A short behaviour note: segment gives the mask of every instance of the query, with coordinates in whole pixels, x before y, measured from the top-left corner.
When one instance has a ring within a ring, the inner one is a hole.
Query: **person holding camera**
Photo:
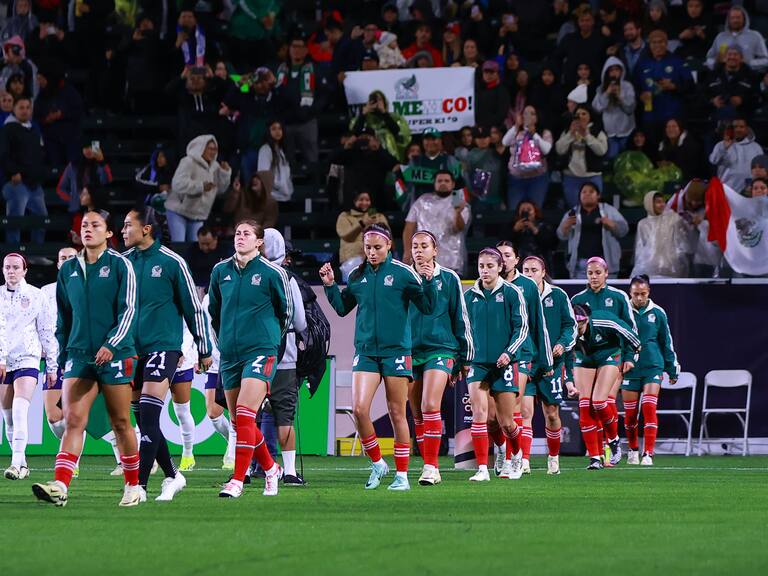
[[[751,162],[754,157],[763,154],[763,147],[756,142],[754,133],[750,127],[746,118],[738,117],[723,131],[723,140],[717,143],[709,157],[710,163],[716,167],[718,177],[724,185],[728,185],[734,190],[739,191],[743,189],[747,180],[751,177]]]
[[[339,260],[342,277],[342,282],[346,283],[350,273],[364,261],[363,242],[363,231],[369,226],[375,224],[389,228],[389,224],[385,215],[377,211],[372,202],[371,194],[365,187],[356,192],[352,208],[339,214],[336,224],[336,231],[340,240]]]
[[[759,102],[759,87],[753,71],[744,61],[742,48],[735,44],[727,48],[723,63],[717,66],[711,77],[706,89],[707,99],[713,108],[713,120],[731,119],[739,115],[750,114],[757,106]]]
[[[521,261],[529,256],[534,256],[544,260],[548,270],[552,270],[552,254],[558,244],[558,240],[552,226],[544,220],[539,206],[530,200],[523,200],[516,207],[516,219],[512,229],[511,240],[516,248]]]
[[[407,121],[401,115],[388,110],[389,106],[386,96],[379,90],[374,90],[370,95],[360,114],[352,123],[352,132],[359,132],[365,128],[371,128],[380,142],[382,147],[399,161],[403,161],[405,150],[411,139],[411,133]]]
[[[522,201],[529,200],[540,206],[544,204],[549,184],[548,166],[546,157],[552,149],[553,137],[549,130],[538,130],[538,112],[533,106],[529,105],[524,108],[522,114],[515,114],[515,123],[507,132],[502,139],[502,144],[510,148],[509,171],[507,198],[507,208],[511,210],[516,208]]]
[[[625,65],[618,58],[611,56],[605,62],[602,72],[602,82],[592,102],[593,109],[602,115],[602,122],[607,136],[608,146],[607,159],[613,159],[625,149],[629,136],[635,128],[635,110],[636,104],[635,91],[631,83],[626,80],[626,72]]]

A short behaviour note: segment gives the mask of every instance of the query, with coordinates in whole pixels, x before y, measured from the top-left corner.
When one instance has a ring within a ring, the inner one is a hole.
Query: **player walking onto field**
[[[83,435],[91,407],[100,389],[104,396],[112,427],[117,438],[126,485],[120,506],[134,506],[140,503],[140,489],[138,485],[139,456],[130,417],[131,382],[133,378],[135,356],[134,329],[136,314],[136,282],[131,262],[106,246],[113,234],[109,224],[109,213],[102,211],[88,211],[82,216],[81,231],[84,249],[77,257],[64,263],[59,271],[57,286],[58,319],[56,333],[59,346],[59,363],[64,365],[63,402],[66,427],[56,459],[54,481],[33,485],[33,491],[38,499],[62,506],[67,502],[69,485],[82,448]]]
[[[490,481],[487,465],[489,443],[487,428],[489,404],[492,397],[495,403],[497,421],[510,445],[519,438],[520,430],[514,418],[519,390],[518,385],[519,359],[528,335],[528,321],[524,295],[518,287],[504,281],[505,270],[502,255],[497,248],[485,248],[480,252],[478,263],[479,278],[471,289],[464,294],[471,322],[475,353],[467,378],[473,415],[471,434],[479,472],[471,477],[470,481]],[[504,478],[519,479],[522,475],[522,460],[516,453],[506,468]]]
[[[568,396],[576,396],[578,392],[572,382],[572,366],[568,360],[576,341],[576,322],[569,298],[563,290],[553,285],[547,274],[546,266],[543,260],[536,256],[529,256],[522,263],[523,274],[535,282],[539,293],[550,343],[553,343],[552,354],[555,363],[553,373],[548,376],[540,369],[528,385],[523,401],[523,416],[529,414],[532,418],[534,407],[534,395],[540,400],[546,423],[546,435],[548,450],[547,474],[559,474],[559,454],[561,439],[561,424],[559,407],[563,400],[563,385],[565,384]]]
[[[437,291],[437,302],[432,315],[424,315],[413,303],[408,311],[412,337],[413,368],[414,380],[409,390],[409,399],[416,429],[416,439],[424,461],[424,467],[418,483],[422,485],[433,485],[441,482],[438,464],[438,456],[442,434],[441,402],[446,385],[453,374],[460,370],[466,373],[474,356],[474,347],[468,314],[459,277],[453,270],[441,267],[435,262],[438,250],[436,238],[429,231],[418,231],[413,235],[411,249],[413,261],[418,264],[425,261],[433,262],[434,270],[433,276]]]
[[[625,425],[629,447],[627,460],[628,464],[652,466],[655,442],[658,428],[657,405],[664,371],[668,374],[670,383],[674,384],[677,380],[680,370],[672,339],[666,311],[650,299],[650,282],[647,276],[641,275],[632,279],[630,286],[632,310],[637,323],[642,348],[636,366],[624,375],[621,387],[622,398],[625,410]],[[638,399],[642,391],[640,403],[644,421],[644,448],[641,462],[639,458],[638,425]]]
[[[394,454],[397,473],[388,490],[410,490],[407,474],[410,449],[410,434],[406,416],[408,385],[412,378],[412,337],[408,317],[409,307],[412,302],[422,314],[431,314],[435,308],[437,297],[436,283],[433,279],[433,262],[425,259],[416,265],[416,270],[393,258],[391,253],[392,239],[389,229],[376,225],[372,225],[364,230],[363,241],[366,260],[350,274],[347,287],[339,291],[330,263],[322,266],[320,274],[328,301],[340,316],[346,316],[357,306],[355,334],[355,355],[353,363],[353,412],[362,444],[372,462],[372,470],[365,489],[376,489],[389,469],[383,459],[370,415],[370,409],[374,396],[383,376],[385,385],[388,409],[395,435]]]
[[[264,242],[264,230],[256,221],[246,220],[237,224],[235,234],[235,255],[217,264],[212,271],[209,293],[209,311],[214,331],[217,335],[220,353],[220,372],[230,414],[234,414],[237,439],[234,474],[219,493],[221,497],[240,497],[243,490],[243,482],[255,450],[256,459],[266,473],[264,496],[277,496],[279,482],[283,472],[271,456],[263,436],[256,424],[256,417],[276,372],[278,348],[292,317],[292,305],[288,290],[288,277],[283,269],[270,263],[260,252]]]
[[[199,355],[198,367],[203,372],[211,365],[211,348],[207,324],[191,274],[185,261],[177,254],[153,239],[157,227],[152,209],[142,206],[129,212],[125,219],[122,233],[125,244],[129,249],[124,255],[132,264],[136,278],[138,301],[138,312],[135,333],[135,346],[139,357],[134,382],[134,391],[141,391],[138,423],[141,431],[139,481],[142,499],[146,498],[146,490],[151,470],[156,458],[165,475],[160,495],[155,499],[168,502],[186,486],[186,479],[176,469],[171,459],[167,444],[160,428],[160,417],[164,407],[165,398],[182,357],[182,323],[186,324],[195,341]]]
[[[195,426],[194,418],[191,412],[191,392],[195,369],[198,365],[199,356],[195,341],[186,324],[182,322],[182,357],[171,381],[170,391],[171,390],[174,412],[178,421],[182,444],[182,455],[179,467],[180,472],[192,471],[196,463],[194,458]],[[208,325],[208,319],[206,314],[206,325]],[[211,357],[213,363],[213,349]]]
[[[38,382],[41,357],[45,356],[49,361],[46,366],[46,379],[48,386],[56,383],[58,346],[54,335],[55,325],[46,296],[41,290],[28,284],[25,279],[27,268],[26,260],[20,254],[10,253],[3,259],[3,274],[5,283],[0,289],[0,316],[4,317],[6,334],[6,346],[0,360],[0,405],[5,423],[7,438],[12,449],[12,461],[3,474],[8,480],[19,480],[30,476],[25,453],[28,440],[28,413],[31,399]]]

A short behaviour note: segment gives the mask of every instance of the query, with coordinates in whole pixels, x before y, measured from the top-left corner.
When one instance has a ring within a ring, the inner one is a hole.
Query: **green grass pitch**
[[[120,510],[121,480],[107,475],[114,462],[108,457],[89,457],[71,488],[69,504],[62,509],[34,501],[30,482],[50,479],[53,458],[31,457],[32,479],[16,482],[0,479],[0,575],[85,575],[324,574],[364,576],[376,574],[573,574],[736,575],[768,574],[768,457],[661,457],[653,469],[625,466],[597,472],[586,472],[584,458],[561,458],[562,475],[547,477],[544,458],[533,458],[534,474],[519,481],[493,479],[489,484],[471,485],[468,471],[450,471],[451,462],[445,459],[442,485],[420,488],[411,473],[411,492],[363,491],[368,472],[364,458],[304,458],[307,488],[282,488],[277,498],[262,497],[263,480],[255,482],[239,500],[218,499],[217,491],[226,474],[216,469],[220,458],[199,457],[196,470],[187,474],[188,486],[172,503],[148,502],[136,508]],[[150,497],[158,494],[160,476],[153,476]]]

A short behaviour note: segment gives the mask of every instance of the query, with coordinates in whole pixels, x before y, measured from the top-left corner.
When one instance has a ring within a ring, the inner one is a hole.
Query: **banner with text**
[[[346,73],[344,87],[351,116],[357,116],[368,101],[371,92],[378,89],[385,95],[389,103],[389,111],[399,114],[406,119],[413,133],[420,133],[429,127],[442,131],[456,131],[465,126],[475,126],[475,99],[474,90],[475,70],[469,67],[394,69],[388,70],[350,72]]]

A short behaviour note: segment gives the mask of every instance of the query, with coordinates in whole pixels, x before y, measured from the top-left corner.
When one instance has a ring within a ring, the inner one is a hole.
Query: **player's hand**
[[[634,362],[629,361],[625,361],[622,366],[622,373],[626,373],[632,370],[635,366]]]
[[[48,372],[46,375],[47,389],[51,389],[55,386],[57,378],[57,376],[55,372]]]
[[[550,377],[553,376],[554,372],[554,369],[552,369],[544,373],[545,378],[546,377]]]
[[[196,370],[198,374],[202,373],[206,373],[211,366],[213,360],[211,356],[204,358],[199,360]]]
[[[563,355],[565,350],[564,351],[564,347],[560,344],[556,344],[553,348],[552,353],[554,357],[559,357]]]
[[[6,365],[4,364],[0,364],[0,383],[2,383],[4,381],[6,372]]]
[[[105,364],[111,361],[113,357],[113,353],[109,349],[105,347],[101,347],[98,351],[95,357],[95,361],[96,365],[100,366]]]
[[[574,398],[578,397],[578,390],[572,382],[566,381],[565,384],[568,398]]]
[[[434,272],[434,261],[417,261],[415,265],[416,265],[417,272],[428,280],[431,280]]]
[[[669,381],[670,385],[675,385],[677,383],[678,379],[679,378],[669,378]]]
[[[498,368],[503,368],[507,366],[511,361],[511,359],[509,355],[505,352],[499,356],[499,357],[496,364]]]
[[[320,277],[322,282],[324,286],[332,286],[335,282],[335,278],[333,269],[330,263],[325,263],[321,268],[319,272]]]

